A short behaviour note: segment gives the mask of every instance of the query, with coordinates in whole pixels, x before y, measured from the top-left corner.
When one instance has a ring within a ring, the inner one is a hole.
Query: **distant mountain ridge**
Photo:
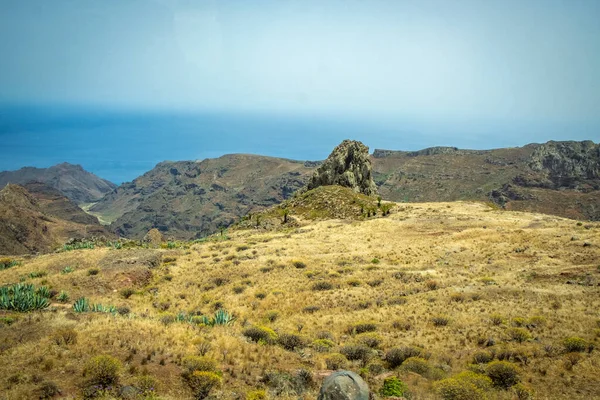
[[[15,171],[6,171],[0,172],[0,189],[9,183],[23,185],[33,181],[43,183],[57,190],[62,194],[78,204],[94,202],[98,200],[118,186],[115,184],[99,177],[85,170],[79,165],[70,164],[65,162],[48,168],[25,167]]]
[[[374,180],[382,199],[399,202],[422,202],[467,200],[493,202],[507,209],[547,213],[577,219],[600,220],[600,183],[598,179],[599,146],[590,141],[582,142],[551,142],[520,147],[486,150],[465,150],[452,147],[436,147],[415,151],[375,150],[371,158]],[[220,226],[227,226],[245,215],[282,202],[308,183],[321,162],[306,162],[254,155],[232,154],[213,159],[198,161],[163,162],[147,173],[131,182],[123,184],[92,207],[91,211],[112,221],[111,229],[123,236],[141,238],[150,229],[156,227],[167,235],[178,238],[193,238],[216,232]]]

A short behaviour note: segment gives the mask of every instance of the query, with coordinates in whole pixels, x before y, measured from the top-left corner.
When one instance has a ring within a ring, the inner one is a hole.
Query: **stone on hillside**
[[[333,185],[337,185],[351,188],[356,192],[362,193],[366,195],[373,196],[377,194],[377,188],[373,179],[371,162],[369,156],[369,151],[368,147],[358,141],[344,140],[341,144],[337,146],[322,165],[315,172],[308,184],[307,189],[310,190],[320,186]]]
[[[163,242],[165,241],[163,234],[157,229],[155,228],[151,228],[143,238],[143,242],[148,243],[154,246],[158,246]]]
[[[358,375],[350,371],[345,371],[341,370],[333,373],[324,380],[319,393],[318,400],[369,400],[369,388],[365,381]]]

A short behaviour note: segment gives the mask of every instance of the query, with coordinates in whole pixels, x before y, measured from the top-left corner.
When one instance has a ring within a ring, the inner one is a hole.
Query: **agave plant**
[[[65,303],[69,301],[69,297],[68,293],[63,290],[62,290],[57,297],[57,300],[63,303]]]
[[[32,284],[25,284],[19,283],[13,285],[1,287],[0,290],[0,309],[11,310],[22,312],[37,310],[47,308],[50,303],[48,299],[50,295],[48,290],[44,287],[47,290],[36,290]]]
[[[38,294],[38,295],[46,298],[50,298],[51,296],[51,294],[49,288],[45,286],[41,286],[36,290],[36,294]]]
[[[88,299],[84,297],[77,299],[73,305],[73,307],[74,311],[78,313],[90,311],[90,307]]]
[[[235,320],[236,319],[233,315],[226,311],[222,309],[218,309],[215,313],[213,320],[213,325],[228,325],[232,324]]]

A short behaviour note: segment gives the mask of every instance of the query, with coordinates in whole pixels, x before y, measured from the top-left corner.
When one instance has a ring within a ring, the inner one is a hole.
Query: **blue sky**
[[[423,145],[457,145],[474,148],[494,147],[555,139],[600,139],[600,1],[590,0],[454,0],[324,0],[234,0],[230,1],[154,0],[0,0],[0,104],[89,106],[119,111],[133,110],[166,113],[249,115],[289,117],[288,125],[299,119],[337,121],[342,125],[359,120],[371,147],[385,146],[402,149]],[[255,133],[255,146],[239,147],[234,142],[223,152],[240,151],[259,152],[266,137],[286,134],[270,124],[270,131]],[[29,135],[23,124],[0,124],[0,135]],[[209,153],[164,154],[164,158],[201,156]],[[305,153],[305,159],[331,150]],[[13,119],[6,107],[0,118]],[[330,136],[343,140],[344,130]],[[214,134],[200,129],[194,135]],[[415,141],[415,133],[426,139]],[[60,129],[54,129],[52,135],[60,135]]]

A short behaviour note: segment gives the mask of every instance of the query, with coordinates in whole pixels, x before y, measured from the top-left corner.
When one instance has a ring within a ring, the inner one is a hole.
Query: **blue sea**
[[[323,160],[336,145],[346,138],[360,140],[372,149],[413,150],[440,145],[479,149],[516,146],[551,140],[598,140],[600,131],[588,125],[573,126],[568,124],[560,126],[545,124],[523,124],[473,121],[456,123],[446,121],[399,117],[393,120],[359,119],[351,115],[333,118],[318,116],[291,116],[235,113],[190,113],[135,111],[121,111],[76,107],[42,106],[1,106],[0,111],[0,170],[14,170],[26,166],[46,167],[63,162],[78,164],[99,176],[118,184],[132,180],[151,169],[159,162],[166,160],[194,160],[217,157],[230,153],[249,153],[301,160]]]

